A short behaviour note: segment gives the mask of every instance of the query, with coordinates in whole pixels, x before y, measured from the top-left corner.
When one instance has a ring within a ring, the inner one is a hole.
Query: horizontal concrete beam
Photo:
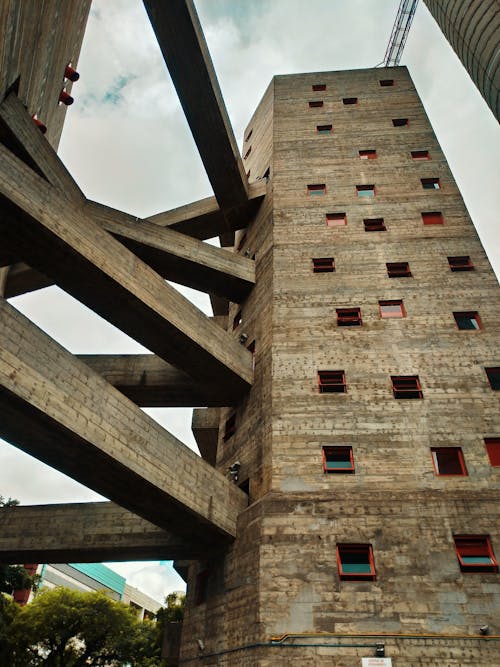
[[[0,437],[154,524],[189,540],[196,539],[208,546],[229,540],[235,535],[238,514],[246,505],[247,496],[82,362],[74,357],[4,300],[0,298]]]
[[[188,541],[162,529],[111,502],[5,507],[0,508],[0,563],[25,563],[29,562],[44,563],[93,562],[139,560],[164,560],[192,558],[206,556],[200,544],[193,540]]]
[[[220,410],[216,408],[199,408],[193,410],[192,423],[191,428],[201,455],[210,465],[215,465],[216,461],[217,451],[220,416]]]
[[[153,352],[208,386],[219,382],[239,396],[248,390],[253,375],[251,355],[235,339],[212,322],[190,302],[92,220],[82,209],[73,207],[51,186],[4,147],[0,145],[0,230],[2,241],[8,251],[19,255],[31,266],[52,279],[55,283]]]
[[[198,384],[186,374],[154,355],[137,354],[135,355],[78,355],[80,359],[112,385],[138,405],[144,407],[185,407],[208,406],[227,406],[236,404],[236,399],[227,392],[222,385],[215,385],[207,391],[205,387]]]
[[[23,262],[19,262],[11,265],[9,268],[6,279],[5,292],[4,294],[5,298],[11,298],[23,294],[47,287],[53,284],[52,280],[40,272],[34,269]]]
[[[248,194],[248,184],[246,175],[222,96],[202,29],[192,0],[170,0],[164,3],[153,0],[143,0],[161,50],[184,111],[219,206],[225,208],[244,202]]]

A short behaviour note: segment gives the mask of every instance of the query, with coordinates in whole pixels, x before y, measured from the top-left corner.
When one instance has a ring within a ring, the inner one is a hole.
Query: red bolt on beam
[[[77,82],[80,77],[79,73],[72,67],[69,64],[65,66],[64,77],[68,79],[73,82]]]
[[[47,132],[47,128],[45,124],[36,117],[36,114],[32,116],[33,121],[42,133],[43,134],[45,134]]]
[[[67,106],[73,104],[74,100],[75,99],[71,96],[63,89],[60,93],[59,98],[59,102],[60,102]]]

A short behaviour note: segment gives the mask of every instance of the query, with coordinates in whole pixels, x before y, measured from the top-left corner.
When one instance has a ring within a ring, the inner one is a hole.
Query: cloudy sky
[[[140,0],[94,0],[78,68],[82,78],[73,86],[74,105],[69,108],[59,153],[87,197],[139,216],[148,216],[213,194]],[[373,67],[382,60],[400,0],[196,0],[196,4],[239,146],[244,128],[274,74]],[[426,9],[420,1],[401,64],[407,65],[495,270],[500,275],[500,234],[497,220],[500,207],[499,167],[500,135],[496,121]],[[130,353],[147,351],[55,287],[10,300],[13,304],[73,353]],[[97,500],[101,497],[0,440],[0,495],[18,498],[22,504]],[[112,564],[131,583],[160,600],[170,591],[184,586],[167,562]],[[158,409],[147,412],[187,444],[196,449],[190,429],[191,410]],[[207,296],[184,289],[199,307],[209,312]]]

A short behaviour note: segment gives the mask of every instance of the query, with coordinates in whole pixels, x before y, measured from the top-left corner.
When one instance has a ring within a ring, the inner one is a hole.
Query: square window
[[[325,125],[318,125],[317,124],[316,129],[319,134],[328,134],[332,132],[332,126],[331,124],[327,124]]]
[[[330,227],[343,226],[347,225],[347,218],[345,212],[340,212],[336,213],[326,213],[326,225]]]
[[[487,367],[485,369],[490,385],[493,390],[500,390],[500,367]]]
[[[479,572],[498,571],[498,564],[495,558],[489,536],[466,535],[462,536],[454,536],[455,547],[460,566],[461,571]]]
[[[309,108],[318,108],[323,107],[324,103],[323,100],[313,100],[315,101],[310,101],[308,102]]]
[[[324,184],[308,184],[307,186],[307,190],[309,195],[318,196],[324,195],[326,191],[326,185]]]
[[[354,474],[354,464],[352,448],[351,446],[325,446],[322,448],[323,468],[324,472],[327,473]]]
[[[392,123],[394,127],[401,127],[408,126],[409,122],[407,118],[399,118],[395,119],[392,119]]]
[[[209,570],[204,570],[199,572],[196,578],[196,604],[199,605],[207,601],[208,597],[208,592]]]
[[[437,190],[441,189],[441,186],[439,178],[422,178],[421,181],[423,189],[430,190]]]
[[[467,311],[463,312],[452,312],[455,319],[458,329],[463,330],[475,330],[477,331],[482,329],[481,321],[479,316],[476,311]]]
[[[474,266],[469,256],[453,256],[447,258],[451,271],[455,272],[464,271],[469,271],[474,270]]]
[[[406,316],[406,313],[403,302],[402,300],[386,300],[382,301],[379,301],[379,310],[381,319],[398,318],[402,318]]]
[[[413,160],[429,160],[430,158],[429,151],[427,150],[420,150],[416,151],[411,151],[411,156]]]
[[[436,476],[464,476],[468,474],[465,466],[462,450],[460,447],[443,447],[439,448],[431,448],[431,453]]]
[[[491,466],[496,467],[500,467],[500,438],[496,437],[491,438],[484,438],[484,440]]]
[[[364,228],[366,232],[379,231],[386,231],[386,227],[385,225],[384,218],[372,218],[363,220]]]
[[[335,263],[333,257],[326,258],[312,258],[313,268],[313,272],[316,273],[332,272],[335,271]]]
[[[408,262],[398,262],[394,263],[386,263],[387,273],[390,278],[401,277],[412,277],[412,276]]]
[[[243,158],[245,161],[248,158],[251,152],[252,148],[252,146],[250,146],[246,152]]]
[[[242,322],[242,312],[243,311],[239,310],[233,319],[233,330],[237,329],[240,325]]]
[[[430,212],[422,212],[421,214],[422,220],[424,225],[428,225],[443,224],[444,220],[442,213],[438,211],[434,211]]]
[[[369,544],[338,544],[336,550],[338,569],[340,579],[345,580],[374,580],[376,577],[372,546]]]
[[[336,308],[337,320],[337,326],[361,326],[362,324],[361,312],[360,308]]]
[[[319,393],[346,393],[346,385],[345,374],[343,370],[326,370],[322,371],[318,371],[318,385]]]
[[[395,399],[423,399],[423,394],[418,376],[391,376],[392,387]]]
[[[394,86],[394,80],[392,79],[383,79],[385,80],[380,80],[380,86],[385,87]]]
[[[234,434],[236,430],[236,413],[234,413],[225,421],[223,440],[225,442],[231,438]]]
[[[362,150],[359,150],[359,155],[360,159],[376,159],[377,157],[377,153],[375,149],[366,149]]]
[[[312,87],[313,92],[322,91],[326,90],[326,84],[313,84]]]
[[[356,185],[356,188],[358,197],[365,197],[370,198],[375,196],[375,185],[371,184],[369,185]]]
[[[343,98],[343,104],[346,105],[354,105],[358,103],[358,98],[356,97],[351,97],[347,98]]]

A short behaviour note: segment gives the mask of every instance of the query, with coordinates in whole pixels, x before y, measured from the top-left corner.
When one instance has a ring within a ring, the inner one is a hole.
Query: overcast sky
[[[213,194],[140,0],[94,0],[78,67],[82,78],[73,87],[74,105],[69,108],[59,153],[87,197],[139,216],[148,216]],[[274,74],[373,67],[383,59],[399,0],[197,0],[196,4],[239,146],[244,128]],[[420,1],[401,64],[407,65],[494,268],[500,274],[500,234],[497,220],[500,209],[499,167],[500,135],[496,121],[425,7]],[[147,351],[57,288],[49,288],[10,301],[72,353],[130,353]],[[97,500],[101,497],[0,440],[0,495],[17,498],[24,504]],[[184,586],[167,563],[113,564],[133,584],[161,601],[167,592]],[[159,409],[146,411],[192,448],[196,447],[190,430],[191,410]],[[183,290],[208,314],[208,297],[189,290]]]

